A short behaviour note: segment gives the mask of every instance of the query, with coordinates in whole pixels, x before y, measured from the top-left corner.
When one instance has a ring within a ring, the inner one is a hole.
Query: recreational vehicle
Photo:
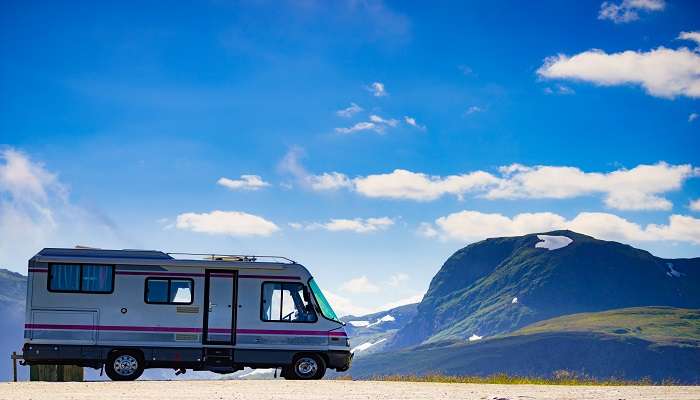
[[[328,368],[343,371],[349,369],[352,357],[345,329],[308,270],[304,266],[283,257],[164,253],[159,251],[45,248],[29,260],[23,356],[27,364],[68,364],[103,369],[112,380],[133,380],[139,377],[145,368],[173,368],[179,374],[189,369],[228,373],[245,368],[280,368],[280,375],[287,379],[321,379]]]

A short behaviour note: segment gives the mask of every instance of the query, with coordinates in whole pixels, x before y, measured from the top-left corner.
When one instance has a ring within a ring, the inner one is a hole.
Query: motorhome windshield
[[[321,290],[313,278],[309,281],[309,285],[319,306],[320,310],[324,317],[328,319],[336,321],[341,322],[333,310],[331,306],[323,294]]]

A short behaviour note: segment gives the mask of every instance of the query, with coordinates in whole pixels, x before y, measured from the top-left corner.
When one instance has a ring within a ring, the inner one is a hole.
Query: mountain
[[[396,333],[387,348],[395,349],[452,339],[466,339],[470,337],[487,337],[512,332],[526,325],[564,315],[640,306],[668,306],[684,308],[700,308],[700,258],[686,259],[662,259],[647,252],[621,243],[600,240],[570,231],[555,231],[541,234],[488,239],[468,246],[453,254],[434,277],[412,320]]]
[[[362,316],[347,316],[340,319],[347,324],[345,328],[348,333],[350,339],[351,345],[356,357],[362,357],[383,350],[386,345],[393,337],[396,332],[407,324],[417,314],[417,304],[409,304],[380,312]]]
[[[23,338],[25,314],[25,304],[27,277],[23,275],[4,269],[0,269],[0,315],[3,315],[0,319],[0,357],[4,358],[7,362],[0,362],[0,381],[12,379],[12,371],[9,356],[13,351],[21,352],[23,342]],[[22,377],[26,374],[26,368],[19,368],[19,372]]]
[[[349,373],[354,378],[367,378],[378,375],[397,374],[422,375],[436,373],[451,375],[488,375],[500,373],[521,376],[552,376],[558,371],[564,370],[602,379],[613,377],[631,380],[649,378],[658,382],[668,378],[680,383],[700,384],[700,311],[665,307],[641,307],[565,316],[540,322],[506,335],[472,342],[453,340],[426,344],[412,348],[375,354],[356,360]]]

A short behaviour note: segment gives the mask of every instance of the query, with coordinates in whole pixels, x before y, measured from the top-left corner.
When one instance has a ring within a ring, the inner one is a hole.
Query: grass
[[[444,383],[498,384],[519,385],[553,385],[576,386],[643,386],[660,385],[667,386],[678,385],[678,383],[672,380],[664,380],[659,382],[655,382],[648,378],[634,381],[615,378],[599,379],[589,377],[569,371],[561,371],[554,372],[553,377],[536,377],[512,376],[505,374],[496,374],[488,376],[453,376],[438,374],[416,375],[391,375],[373,376],[370,380],[401,382]],[[337,378],[343,380],[353,380],[349,375]]]
[[[639,307],[607,311],[603,312],[574,314],[539,322],[528,326],[516,331],[512,335],[523,335],[555,331],[562,332],[598,332],[610,335],[633,337],[663,343],[696,346],[700,346],[700,310],[681,309],[668,307]]]

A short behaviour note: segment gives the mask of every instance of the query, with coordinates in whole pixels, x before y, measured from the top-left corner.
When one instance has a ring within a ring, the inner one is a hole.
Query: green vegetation
[[[600,379],[590,377],[577,374],[570,371],[562,370],[556,372],[551,378],[537,377],[513,376],[505,374],[496,374],[488,376],[451,376],[439,374],[432,374],[420,376],[416,375],[399,375],[373,376],[370,380],[409,382],[448,383],[498,384],[522,385],[526,384],[531,385],[564,385],[573,386],[577,385],[594,386],[603,386],[652,385],[656,384],[667,385],[678,385],[675,381],[667,380],[657,383],[648,378],[637,380],[625,380],[616,378]]]
[[[593,313],[581,313],[555,318],[530,325],[515,332],[510,335],[526,335],[551,332],[594,332],[621,337],[633,337],[661,344],[700,347],[700,309],[683,309],[668,307],[637,307]]]

